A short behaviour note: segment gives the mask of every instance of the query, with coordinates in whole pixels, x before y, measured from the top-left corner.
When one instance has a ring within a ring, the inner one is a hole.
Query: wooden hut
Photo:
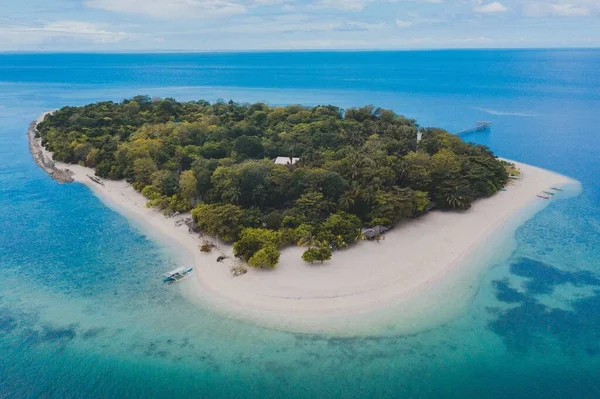
[[[379,237],[389,230],[387,227],[378,225],[371,228],[363,229],[362,233],[365,238],[369,240],[371,240],[375,239]]]

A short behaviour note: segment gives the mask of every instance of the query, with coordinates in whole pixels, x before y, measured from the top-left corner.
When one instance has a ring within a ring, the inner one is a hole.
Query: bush
[[[214,247],[214,244],[211,242],[207,240],[205,240],[200,247],[201,252],[206,253],[210,253]]]
[[[357,232],[361,227],[361,221],[357,216],[339,211],[338,213],[330,215],[325,221],[318,226],[316,237],[319,241],[325,241],[332,245],[336,249],[344,248],[355,243],[358,237]]]
[[[330,247],[327,243],[321,243],[318,247],[310,248],[303,253],[302,258],[305,262],[313,264],[315,261],[319,261],[322,263],[327,260],[330,260],[332,256],[332,251]]]
[[[252,266],[256,268],[268,268],[270,269],[275,267],[279,261],[280,254],[274,244],[268,244],[258,251],[249,259],[248,263]]]
[[[262,228],[245,228],[240,235],[240,239],[234,244],[233,250],[235,256],[246,261],[247,261],[257,252],[268,244],[271,244],[277,248],[283,244],[282,235],[280,232]]]
[[[230,268],[230,271],[234,277],[240,276],[247,273],[248,270],[247,269],[244,265],[238,264],[236,264]]]

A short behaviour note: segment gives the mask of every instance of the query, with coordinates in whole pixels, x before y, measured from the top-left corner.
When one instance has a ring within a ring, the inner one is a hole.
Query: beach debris
[[[204,240],[200,247],[200,251],[204,253],[209,253],[213,250],[212,249],[216,247],[213,243],[207,240]]]
[[[230,271],[234,277],[237,277],[246,274],[248,271],[246,267],[242,264],[237,263],[239,264],[233,265],[230,269]]]
[[[226,257],[228,256],[222,255],[217,258],[217,262],[221,262],[229,257]]]

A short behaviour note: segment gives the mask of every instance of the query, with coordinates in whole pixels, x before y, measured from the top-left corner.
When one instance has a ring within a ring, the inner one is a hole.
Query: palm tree
[[[239,203],[240,195],[241,197],[241,192],[239,188],[237,186],[230,191],[230,202],[237,205]]]
[[[356,237],[355,238],[357,242],[359,241],[366,240],[367,238],[365,234],[363,232],[362,228],[359,228],[356,233]]]
[[[319,245],[319,241],[316,239],[311,231],[307,231],[302,237],[300,237],[297,243],[298,246],[302,246],[310,248],[313,248]]]
[[[458,209],[464,209],[465,205],[465,199],[463,196],[459,195],[455,192],[453,192],[446,195],[446,201],[451,208]]]
[[[349,193],[344,193],[340,198],[338,204],[341,209],[345,211],[351,209],[354,204],[354,200]]]

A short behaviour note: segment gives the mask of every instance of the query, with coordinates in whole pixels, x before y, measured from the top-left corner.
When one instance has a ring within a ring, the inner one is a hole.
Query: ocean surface
[[[528,51],[336,52],[299,52],[191,54],[0,54],[0,398],[96,398],[100,397],[193,398],[600,398],[600,50]],[[42,111],[103,100],[118,100],[140,94],[187,99],[262,101],[272,104],[332,104],[344,107],[374,104],[417,119],[422,126],[438,126],[454,132],[472,127],[479,120],[494,122],[491,132],[471,134],[463,138],[490,146],[498,155],[557,171],[581,181],[584,191],[577,197],[552,203],[518,230],[516,249],[507,259],[491,264],[482,276],[477,293],[463,315],[446,324],[412,336],[344,338],[281,332],[230,319],[191,303],[182,292],[187,286],[164,286],[158,276],[182,262],[183,253],[154,239],[104,205],[82,184],[58,185],[34,164],[27,147],[26,128]]]

